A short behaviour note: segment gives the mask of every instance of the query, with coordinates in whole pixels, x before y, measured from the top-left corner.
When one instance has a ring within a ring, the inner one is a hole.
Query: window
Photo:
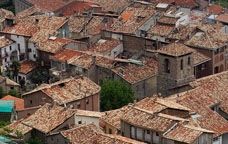
[[[35,57],[33,58],[36,58],[36,54],[32,55]]]
[[[31,52],[32,51],[31,48],[28,48],[28,52]]]
[[[89,99],[86,99],[86,104],[89,104]]]
[[[32,104],[32,100],[30,100],[30,104]]]
[[[10,46],[10,50],[12,50],[12,46]]]
[[[160,133],[156,132],[156,136],[159,136],[159,134]]]
[[[80,103],[81,102],[77,103],[77,107],[79,110],[80,106]]]
[[[78,121],[78,124],[82,124],[82,121]]]
[[[109,134],[112,134],[112,129],[109,128]]]
[[[18,50],[20,53],[20,44],[18,44]]]
[[[219,71],[219,67],[217,65],[214,69],[214,74],[218,73]]]
[[[165,71],[166,73],[170,73],[170,63],[168,59],[165,59],[164,61]]]
[[[5,62],[7,62],[7,58],[5,58]]]
[[[191,65],[191,57],[188,57],[188,65]]]
[[[218,54],[219,53],[219,49],[216,49],[214,52],[214,54]]]
[[[146,133],[149,134],[150,134],[150,130],[146,130]]]
[[[15,87],[10,87],[11,90],[15,89],[13,88]]]
[[[181,59],[180,65],[180,69],[183,70],[183,59]]]

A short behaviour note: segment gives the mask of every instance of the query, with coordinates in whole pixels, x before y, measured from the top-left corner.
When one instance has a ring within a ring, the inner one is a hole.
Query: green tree
[[[134,101],[134,93],[131,88],[130,86],[123,82],[119,80],[115,80],[109,79],[101,82],[101,110],[104,111],[115,109],[119,108],[130,103]]]
[[[34,72],[32,74],[30,78],[32,82],[32,83],[37,84],[48,83],[49,77],[49,73],[47,69],[43,68],[40,68],[38,69]]]
[[[10,64],[10,68],[12,72],[13,79],[17,79],[18,74],[20,69],[20,63],[17,61],[13,61],[11,65]]]
[[[29,139],[27,143],[25,144],[43,144],[41,140],[39,138],[35,137],[30,139]]]
[[[13,96],[18,97],[19,95],[18,91],[16,89],[12,89],[8,92],[8,96],[9,95]]]

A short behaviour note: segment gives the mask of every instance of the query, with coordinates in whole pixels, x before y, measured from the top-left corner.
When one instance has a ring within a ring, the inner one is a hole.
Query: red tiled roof
[[[52,59],[57,61],[64,62],[69,60],[77,56],[80,56],[82,53],[79,52],[74,50],[68,49],[64,49],[60,51],[55,54],[52,58]]]
[[[219,15],[217,18],[216,16],[216,20],[220,21],[221,22],[228,23],[228,14],[223,14]]]
[[[61,8],[72,1],[73,0],[27,0],[27,1],[41,9],[51,11],[53,12],[60,9]]]
[[[90,2],[79,1],[75,1],[66,6],[62,9],[62,14],[65,16],[70,16],[76,13],[81,13],[92,8],[94,4]]]
[[[209,13],[214,14],[219,14],[223,12],[223,7],[219,5],[214,4],[210,6],[209,5],[208,9],[207,9]]]
[[[34,62],[29,60],[25,60],[27,61],[24,61],[21,63],[19,73],[26,74],[27,74],[32,71],[36,68],[37,68],[37,64]]]
[[[8,96],[4,96],[1,100],[13,100],[15,104],[16,108],[16,110],[20,110],[24,109],[24,100],[10,95],[6,95]]]

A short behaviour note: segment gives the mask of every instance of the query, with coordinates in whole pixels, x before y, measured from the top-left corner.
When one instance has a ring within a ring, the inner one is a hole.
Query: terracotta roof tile
[[[64,137],[70,141],[70,143],[76,144],[80,143],[81,144],[89,144],[100,143],[111,144],[115,143],[120,144],[145,144],[141,142],[140,142],[124,137],[121,136],[104,134],[100,129],[93,124],[88,124],[90,125],[84,125],[71,129],[64,131],[60,132],[63,136]]]
[[[99,6],[95,4],[90,2],[80,1],[73,1],[73,2],[69,4],[63,8],[62,7],[62,11],[61,9],[63,15],[66,16],[70,16],[76,13],[83,13],[83,12],[88,10],[94,7],[94,6],[99,7]]]
[[[68,49],[64,49],[58,52],[54,55],[52,57],[53,60],[61,62],[66,62],[72,59],[73,58],[78,57],[82,55],[83,54],[79,52],[74,50]]]
[[[102,39],[100,40],[89,48],[88,50],[92,52],[99,53],[103,53],[110,52],[115,48],[121,44],[121,41],[113,39],[109,40],[106,40]]]
[[[158,50],[159,53],[173,56],[181,56],[186,54],[190,54],[194,52],[193,51],[192,49],[188,47],[183,44],[179,43],[174,43],[170,44],[167,44],[169,45],[165,46]]]
[[[213,4],[209,6],[208,7],[207,9],[209,13],[219,15],[217,14],[221,14],[223,11],[223,7],[219,5]]]
[[[203,63],[211,60],[212,59],[203,54],[193,49],[194,53],[193,51],[193,62],[195,66]]]
[[[61,81],[47,85],[42,86],[27,93],[23,94],[24,96],[39,91],[41,91],[49,96],[54,101],[61,105],[62,104],[67,103],[78,100],[83,98],[88,97],[92,95],[98,94],[100,90],[100,86],[99,86],[89,79],[85,77],[74,77],[76,78],[71,78],[65,79]]]
[[[177,120],[170,119],[162,116],[155,115],[149,111],[144,110],[136,107],[133,107],[128,110],[128,111],[124,113],[121,119],[122,120],[132,125],[140,127],[147,129],[152,129],[153,131],[160,132],[164,132],[170,128],[173,124],[177,122]]]
[[[22,119],[19,121],[14,122],[7,126],[10,130],[11,130],[13,131],[9,134],[12,136],[17,137],[17,131],[21,132],[23,135],[24,135],[30,132],[31,130],[32,132],[32,127],[27,126],[21,122],[25,119]]]
[[[121,126],[120,124],[120,120],[121,118],[128,109],[129,107],[127,106],[125,106],[119,109],[108,111],[104,112],[106,113],[99,119],[102,121],[109,124],[110,125],[120,130]]]
[[[204,133],[201,131],[197,131],[197,130],[186,127],[183,125],[179,125],[173,129],[163,136],[165,137],[165,138],[180,142],[183,142],[188,144],[192,143],[202,134]]]
[[[110,28],[107,29],[110,31],[123,33],[127,33],[134,34],[139,27],[143,24],[151,17],[155,14],[155,6],[151,4],[143,4],[137,3],[139,4],[132,5],[126,8],[121,14],[117,20],[114,20],[114,21]],[[127,16],[127,15],[131,15],[132,16]]]
[[[65,109],[64,107],[56,106],[57,105],[52,106],[48,104],[46,104],[39,109],[33,114],[26,119],[22,121],[22,123],[28,126],[38,130],[44,133],[46,133],[50,132],[54,129],[60,125],[69,118],[73,116],[75,112],[75,110],[69,109]]]
[[[22,62],[21,61],[19,73],[25,74],[29,74],[27,73],[31,72],[36,69],[38,65],[34,62],[29,60],[27,60]]]
[[[228,36],[220,31],[221,27],[220,25],[209,25],[205,24],[201,26],[196,27],[200,30],[200,31],[195,34],[191,39],[186,42],[186,45],[200,48],[211,49],[216,49],[224,46],[228,39]]]
[[[158,65],[157,61],[152,58],[142,58],[143,65],[141,66],[134,64],[129,64],[131,63],[122,66],[118,66],[112,69],[112,71],[121,77],[128,82],[132,84],[134,84],[141,81],[149,78],[156,75],[158,70]],[[137,70],[137,74],[136,72]]]
[[[166,25],[162,25],[158,24],[154,26],[149,29],[148,33],[148,37],[158,36],[167,37],[168,37],[169,34],[173,31],[175,27],[174,26]]]
[[[38,43],[38,49],[45,52],[52,53],[54,54],[63,49],[64,46],[71,43],[75,43],[77,42],[70,39],[62,38],[53,37],[49,37],[49,39],[43,42]]]
[[[221,22],[228,23],[228,14],[223,14],[219,15],[217,18],[216,16],[216,20],[220,21]]]
[[[102,11],[107,12],[112,12],[119,13],[125,8],[132,3],[131,2],[130,0],[87,0],[87,1],[95,3],[101,6],[102,7]]]
[[[41,9],[46,10],[53,12],[56,12],[54,11],[58,10],[63,7],[67,4],[71,2],[73,0],[47,0],[49,1],[43,0],[26,0],[35,6]]]

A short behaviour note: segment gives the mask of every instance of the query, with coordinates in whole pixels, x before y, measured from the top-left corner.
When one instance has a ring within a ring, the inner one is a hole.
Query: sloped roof
[[[173,43],[172,43],[165,46],[158,50],[159,53],[168,55],[173,56],[180,56],[193,53],[193,50],[190,48],[181,43],[175,43],[177,42]]]
[[[40,131],[44,133],[46,133],[50,132],[54,129],[60,125],[75,114],[75,110],[70,109],[66,109],[63,107],[58,106],[56,105],[52,106],[49,104],[45,104],[33,114],[26,119],[22,121],[23,124],[27,126],[31,127]]]

